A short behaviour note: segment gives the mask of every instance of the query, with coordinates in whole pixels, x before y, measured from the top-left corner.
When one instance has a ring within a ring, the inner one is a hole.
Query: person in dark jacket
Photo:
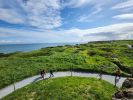
[[[44,75],[46,75],[46,73],[44,69],[42,69],[41,71],[40,69],[40,74],[43,79],[44,79]]]
[[[48,71],[50,72],[50,77],[54,77],[53,72],[52,70]]]

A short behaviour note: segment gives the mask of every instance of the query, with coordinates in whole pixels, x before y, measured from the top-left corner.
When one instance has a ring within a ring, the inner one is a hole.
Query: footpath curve
[[[14,92],[14,87],[15,84],[15,90],[16,90],[25,86],[29,84],[37,81],[41,80],[43,79],[39,76],[41,75],[35,75],[37,76],[33,76],[25,79],[18,82],[16,82],[13,86],[13,84],[6,87],[2,89],[0,89],[0,99],[4,97],[13,92]],[[72,76],[70,75],[74,76],[85,77],[90,77],[99,78],[99,74],[97,73],[93,73],[87,72],[89,73],[85,72],[74,72],[66,71],[64,72],[54,72],[54,78],[68,76]],[[109,83],[114,84],[115,84],[115,76],[102,74],[102,79],[109,82]],[[117,79],[118,83],[117,81],[117,87],[121,87],[122,85],[122,84],[126,78],[122,77],[118,80]],[[49,73],[46,73],[46,74],[45,78],[49,78]]]

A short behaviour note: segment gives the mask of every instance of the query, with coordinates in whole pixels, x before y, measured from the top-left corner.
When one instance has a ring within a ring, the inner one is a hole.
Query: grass
[[[68,46],[70,45],[53,47],[42,48],[42,49],[29,52],[17,52],[8,54],[4,54],[0,53],[0,88],[2,88],[8,85],[13,83],[13,81],[19,81],[27,77],[33,76],[34,75],[39,74],[39,70],[43,68],[48,71],[52,69],[55,71],[67,71],[71,69],[77,71],[99,72],[101,71],[101,67],[104,67],[103,73],[112,74],[114,74],[117,67],[120,67],[122,70],[122,75],[126,75],[132,73],[131,70],[133,67],[133,49],[128,48],[128,45],[133,45],[133,40],[127,40],[123,41],[112,41],[94,42],[83,44],[78,44],[74,46]],[[113,63],[116,62],[120,64]]]
[[[63,78],[58,78],[45,80],[34,83],[31,84],[23,88],[16,91],[1,100],[111,100],[112,95],[116,92],[116,87],[115,87],[111,84],[103,80],[101,80],[94,78],[69,77],[61,77]]]

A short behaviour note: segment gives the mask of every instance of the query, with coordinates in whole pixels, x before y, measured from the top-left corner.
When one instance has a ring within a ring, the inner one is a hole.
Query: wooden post
[[[69,59],[71,60],[70,62],[71,64],[70,65],[70,69],[71,75],[72,77],[72,57]]]
[[[12,76],[13,84],[14,92],[16,90],[15,85],[15,77],[13,72]]]
[[[71,67],[71,77],[72,75],[72,65]]]
[[[14,92],[16,90],[15,87],[15,83],[13,81]]]

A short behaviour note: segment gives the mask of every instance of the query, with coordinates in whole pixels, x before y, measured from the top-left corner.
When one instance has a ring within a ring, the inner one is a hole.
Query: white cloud
[[[94,20],[91,20],[89,15],[83,15],[82,17],[81,15],[77,21],[80,22],[90,22]]]
[[[93,8],[97,9],[93,12],[92,13],[91,15],[94,15],[102,11],[103,7],[102,9],[102,5],[97,5]]]
[[[16,24],[21,23],[23,23],[27,25],[36,27],[35,30],[19,29],[8,28],[4,28],[0,27],[0,37],[1,41],[14,41],[16,40],[15,39],[19,39],[15,41],[33,42],[72,42],[100,40],[119,39],[133,39],[133,23],[121,23],[110,25],[95,28],[87,29],[77,29],[79,28],[64,30],[60,30],[56,31],[54,30],[48,31],[45,29],[51,29],[59,27],[62,25],[61,10],[65,8],[62,7],[76,8],[81,7],[81,9],[87,5],[89,5],[90,11],[90,13],[85,14],[81,16],[78,20],[78,21],[83,22],[88,22],[93,20],[96,15],[100,17],[99,13],[103,11],[103,8],[106,8],[107,6],[111,7],[111,0],[62,0],[64,4],[61,4],[60,0],[25,0],[27,2],[22,2],[23,0],[14,0],[19,7],[19,8],[13,5],[5,9],[2,3],[0,5],[0,20],[6,21],[7,22]],[[123,2],[115,6],[113,9],[127,8],[131,8],[132,7],[130,3]],[[128,14],[127,12],[127,14],[123,14],[115,16],[114,17],[114,18],[125,19],[132,19],[132,13]],[[11,3],[6,2],[9,6],[10,4]],[[131,0],[126,1],[131,3]],[[1,0],[4,2],[7,0]],[[124,3],[127,5],[125,6],[124,7]],[[13,40],[9,40],[12,38]],[[106,14],[106,11],[105,13],[102,14]],[[14,1],[9,1],[12,2]]]
[[[65,8],[63,7],[75,8],[79,7],[83,7],[86,5],[90,5],[93,10],[93,11],[89,16],[95,15],[102,11],[103,7],[102,9],[103,5],[109,4],[107,3],[111,0],[106,0],[106,2],[103,0],[98,0],[100,1],[95,0],[16,0],[12,1],[12,0],[9,1],[5,0],[1,0],[0,9],[2,9],[0,17],[0,19],[9,23],[18,24],[23,24],[29,26],[33,26],[37,28],[47,29],[51,29],[56,28],[61,26],[62,24],[61,10]],[[78,20],[83,22],[87,21],[90,21],[89,17],[82,16],[84,17]],[[60,2],[62,1],[62,3]]]
[[[97,14],[99,14],[104,10],[105,10],[108,4],[109,7],[111,3],[112,5],[112,1],[106,0],[107,1],[99,0],[100,1],[94,0],[90,0],[90,2],[88,1],[89,2],[84,4],[88,5],[87,4],[89,5],[89,3],[91,7],[92,6],[90,9],[90,12],[89,13],[85,15],[85,14],[80,16],[78,20],[76,21],[81,22],[92,22],[94,20],[94,16],[96,18],[98,18],[102,16]]]
[[[103,8],[99,5],[94,6],[94,11],[93,12],[87,15],[82,15],[78,18],[78,20],[77,20],[78,22],[92,22],[94,19],[93,19],[94,17],[100,17],[100,16],[95,16],[97,14],[101,12]],[[93,17],[94,16],[94,17]]]
[[[32,26],[34,26],[38,28],[42,28],[47,29],[55,28],[61,26],[62,21],[60,20],[62,20],[60,14],[61,7],[60,0],[38,0],[40,1],[36,0],[28,0],[25,5],[23,2],[20,3],[23,8],[27,14],[28,23]]]
[[[68,1],[63,0],[62,3],[63,8],[64,7],[68,7],[75,8],[87,5],[89,3],[93,1],[91,0],[66,0]]]
[[[122,39],[133,39],[133,23],[118,23],[120,24],[116,24],[104,26],[95,28],[87,29],[77,29],[79,28],[65,30],[51,31],[53,30],[49,31],[39,30],[33,31],[29,30],[31,31],[20,29],[16,29],[4,28],[0,28],[0,31],[7,34],[7,38],[8,40],[8,37],[11,37],[15,39],[15,37],[19,37],[17,38],[19,41],[23,41],[27,43],[40,42],[78,42],[95,41],[105,40]],[[4,40],[6,37],[6,36],[4,36]],[[1,37],[2,37],[1,33],[0,36]],[[10,35],[10,36],[8,35],[9,33]]]
[[[133,0],[126,0],[126,1],[118,4],[113,7],[113,9],[120,9],[129,8],[133,8]]]
[[[0,9],[0,20],[7,21],[5,22],[16,24],[24,24],[29,26],[33,26],[37,28],[50,29],[58,27],[62,25],[62,19],[60,15],[61,6],[60,1],[61,0],[26,0],[25,2],[22,0],[15,0],[7,2],[6,0],[1,0]]]
[[[128,13],[130,14],[123,14],[114,16],[113,18],[120,19],[133,19],[133,13]]]
[[[100,5],[108,4],[108,3],[113,1],[108,0],[104,1],[106,0],[62,0],[62,6],[65,7],[75,8],[82,7],[89,5],[97,5],[95,6]]]
[[[65,32],[63,33],[68,34],[70,34],[70,38],[72,33],[73,34],[77,34],[76,35],[79,41],[85,42],[88,41],[94,41],[99,40],[97,41],[104,40],[111,40],[115,39],[113,40],[118,39],[116,40],[123,39],[133,39],[133,23],[118,23],[120,24],[116,24],[104,26],[95,28],[87,29],[74,29],[68,30]]]
[[[14,40],[0,40],[0,44],[7,44],[18,43],[22,43],[24,41]]]
[[[0,20],[7,21],[5,22],[16,24],[24,23],[24,22],[17,13],[12,10],[6,9],[4,9],[0,8]]]
[[[119,24],[115,24],[101,27],[90,29],[87,30],[88,32],[93,33],[106,32],[113,32],[117,34],[118,33],[124,33],[129,31],[133,31],[132,26],[133,28],[133,23],[121,23]]]

